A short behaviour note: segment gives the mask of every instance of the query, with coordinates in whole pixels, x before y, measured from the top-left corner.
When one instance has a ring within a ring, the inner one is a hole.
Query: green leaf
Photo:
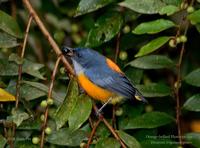
[[[151,41],[142,47],[141,47],[139,51],[135,56],[136,57],[138,57],[146,55],[153,52],[158,49],[166,43],[167,43],[170,38],[171,37],[164,36],[163,37],[159,37]]]
[[[18,75],[18,68],[17,64],[16,64],[13,62],[8,62],[8,61],[4,59],[0,59],[0,76],[14,76]]]
[[[186,141],[190,143],[188,144],[191,144],[197,148],[199,148],[200,146],[200,133],[197,133],[193,132],[191,133],[186,133],[185,136],[184,135]]]
[[[22,81],[22,83],[27,84],[44,92],[45,92],[46,96],[47,94],[49,89],[50,88],[45,85],[41,83],[29,81]],[[55,101],[55,103],[60,104],[63,100],[64,97],[54,91],[52,91],[52,97]]]
[[[182,2],[182,0],[161,0],[168,5],[171,5],[180,6],[180,5]]]
[[[115,13],[109,12],[111,13],[107,13],[99,18],[92,29],[89,32],[86,44],[86,46],[93,47],[101,45],[101,44],[110,40],[119,32],[123,22],[121,15],[117,13]]]
[[[34,63],[28,60],[24,59],[24,63],[22,67],[22,70],[23,72],[33,76],[40,79],[44,80],[47,78],[44,78],[42,74],[41,74],[39,70],[45,66],[42,64]]]
[[[95,148],[107,148],[105,147],[110,148],[120,148],[121,145],[120,144],[116,139],[112,138],[107,138],[105,139],[99,140],[97,144],[96,143]]]
[[[21,32],[19,27],[17,23],[11,16],[0,10],[0,29],[13,36],[18,38],[22,38],[23,36],[23,34]]]
[[[120,130],[125,128],[123,127],[126,126],[128,124],[129,120],[136,117],[141,115],[144,110],[144,105],[142,104],[138,104],[133,107],[133,104],[130,103],[128,104],[129,103],[125,104],[122,106],[123,112],[123,114],[119,117],[117,118],[119,118],[118,125]]]
[[[138,25],[132,32],[136,34],[145,34],[145,33],[149,34],[153,34],[158,33],[162,31],[175,26],[175,25],[172,21],[163,19],[157,19],[157,20],[146,22],[144,22]]]
[[[142,79],[143,75],[143,70],[136,68],[128,66],[125,71],[126,76],[134,83],[132,84],[139,84]]]
[[[21,95],[21,97],[28,101],[30,101],[46,95],[48,94],[46,93],[45,92],[40,90],[40,89],[33,87],[27,84],[22,84],[21,87],[20,91]],[[9,86],[8,84],[7,90],[13,94],[16,94],[16,82],[12,81],[10,81]]]
[[[89,97],[85,95],[82,95],[78,97],[78,100],[75,106],[70,115],[68,120],[69,126],[70,129],[75,130],[79,128],[88,118],[90,115],[92,108],[92,103],[90,97]]]
[[[200,24],[195,24],[195,26],[198,32],[200,33]]]
[[[148,97],[162,97],[166,96],[171,95],[171,91],[170,87],[164,84],[155,83],[151,83],[147,85],[137,85],[137,89],[139,89],[139,90],[142,94],[143,96]]]
[[[7,141],[0,133],[0,147],[3,148],[4,148],[7,142]]]
[[[148,14],[153,14],[158,13],[158,12],[162,7],[166,5],[165,3],[164,3],[160,0],[126,0],[122,2],[118,5],[129,8],[130,9],[139,13]]]
[[[8,61],[5,59],[0,59],[0,76],[13,76],[18,75],[18,67],[17,63],[19,63],[23,61],[22,69],[22,73],[25,73],[33,76],[40,79],[45,80],[45,79],[42,74],[41,74],[39,70],[45,66],[42,64],[34,63],[26,59],[19,61],[20,57],[15,54],[11,54],[9,58],[9,61]]]
[[[109,4],[110,3],[114,1],[112,0],[99,0],[101,1],[97,0],[81,0],[79,3],[79,4],[76,11],[76,16],[85,14],[99,9]]]
[[[20,138],[22,137],[18,138],[21,140],[15,140],[14,146],[17,148],[28,148],[26,147],[31,148],[38,148],[38,145],[33,144],[31,140],[27,140],[27,138]],[[29,137],[28,139],[30,139]]]
[[[19,45],[17,42],[17,39],[14,37],[4,32],[0,31],[0,48],[10,48],[15,47]]]
[[[197,10],[192,13],[188,15],[188,19],[192,21],[192,22],[199,23],[200,23],[200,9]]]
[[[163,7],[159,10],[159,14],[162,15],[167,14],[165,15],[169,16],[177,12],[178,10],[179,12],[179,7],[172,5],[168,5],[164,7]]]
[[[128,147],[133,148],[141,148],[141,146],[139,142],[132,136],[131,136],[123,131],[120,130],[118,131],[117,132],[119,136]]]
[[[108,138],[110,135],[111,134],[107,127],[106,128],[105,124],[101,122],[98,126],[95,133],[95,136],[100,137],[104,139],[104,138]],[[110,124],[112,123],[110,122],[109,122]]]
[[[18,127],[25,119],[26,121],[29,117],[29,115],[25,112],[23,112],[19,110],[13,110],[12,113],[12,115],[7,117],[8,120],[13,121]]]
[[[75,80],[71,80],[68,86],[67,93],[67,95],[63,102],[56,111],[55,116],[54,114],[54,118],[56,122],[57,129],[60,129],[67,121],[71,113],[76,105],[78,98],[79,93],[78,90],[78,85],[76,81]]]
[[[169,68],[175,66],[172,60],[165,56],[157,55],[149,55],[147,56],[141,57],[134,60],[127,64],[128,65],[138,68],[145,69],[156,69]]]
[[[87,135],[86,134],[86,133],[80,130],[73,131],[67,128],[61,128],[63,129],[59,129],[59,130],[54,132],[48,136],[46,140],[50,143],[63,146],[79,146],[83,139],[85,139]]]
[[[199,112],[200,110],[200,94],[196,94],[191,97],[184,103],[183,108],[184,108],[190,111],[194,111]]]
[[[38,130],[39,131],[41,127],[41,121],[39,120],[33,120],[33,118],[28,119],[30,120],[26,120],[21,123],[19,127],[17,127],[17,129],[22,130]]]
[[[156,128],[170,123],[175,121],[175,119],[169,115],[163,112],[150,112],[146,113],[141,116],[136,117],[129,120],[129,121],[126,126],[125,124],[123,128],[126,129],[134,129],[145,128],[149,129],[152,128]]]
[[[12,53],[9,57],[9,61],[13,61],[17,63],[19,66],[19,64],[23,64],[23,59],[16,54],[14,53]]]
[[[200,76],[199,78],[200,74],[200,68],[197,69],[191,72],[184,78],[185,82],[191,85],[198,87],[200,87]]]

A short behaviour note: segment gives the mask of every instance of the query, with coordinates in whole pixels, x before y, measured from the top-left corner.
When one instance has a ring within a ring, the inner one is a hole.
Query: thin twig
[[[113,128],[109,123],[104,117],[101,113],[99,116],[99,117],[104,123],[113,135],[116,139],[117,140],[118,140],[123,148],[126,148],[126,146],[118,135]],[[98,108],[97,107],[94,103],[93,105],[93,108],[97,114],[98,111]]]
[[[54,82],[57,71],[61,58],[60,55],[57,59],[56,63],[54,67],[53,72],[51,76],[51,80],[48,92],[48,98],[49,98],[53,99],[51,97],[54,84]],[[40,148],[43,148],[44,146],[45,131],[46,125],[47,125],[48,115],[49,106],[48,105],[45,109],[44,117],[45,115],[44,121],[42,127],[42,132],[41,137]]]
[[[23,63],[21,63],[20,65],[19,63],[18,70],[18,78],[16,86],[16,94],[15,99],[16,97],[15,107],[17,110],[19,103],[20,94],[20,90],[22,75],[22,67]],[[23,40],[23,45],[20,57],[21,59],[22,60],[23,60],[26,46],[28,34],[32,20],[32,16],[30,15],[26,29],[25,33],[24,42]],[[12,133],[14,137],[15,133],[16,127],[14,123],[12,127]],[[14,147],[13,142],[13,138],[10,138],[10,147],[12,148]]]
[[[117,36],[116,46],[115,57],[115,62],[117,62],[117,60],[120,50],[119,48],[120,44],[120,31]]]
[[[181,80],[181,66],[183,58],[183,57],[185,50],[185,43],[182,43],[180,53],[179,59],[177,65],[177,76],[175,89],[176,103],[176,119],[178,132],[179,144],[181,147],[183,144],[183,138],[182,133],[183,135],[181,128],[181,109],[180,98],[181,100],[180,95],[180,94],[179,90],[180,92]],[[188,20],[184,31],[184,35],[186,36],[189,26],[189,22]],[[192,0],[190,4],[192,6],[194,2],[194,0]],[[180,27],[179,30],[178,29],[177,34],[181,33],[180,32]],[[183,21],[185,18],[187,17],[183,17]],[[184,2],[186,2],[185,0]]]
[[[18,71],[18,79],[16,87],[16,105],[15,103],[16,108],[18,108],[20,93],[20,87],[22,72],[22,64],[19,64]],[[25,35],[23,43],[23,45],[20,57],[21,59],[22,60],[23,60],[26,46],[27,40],[28,35],[30,27],[32,20],[33,17],[30,15],[26,29]]]
[[[88,140],[88,142],[86,148],[90,148],[89,147],[92,141],[92,139],[95,133],[97,128],[101,121],[100,117],[98,120],[99,121],[97,121],[92,129],[92,131]]]
[[[117,35],[116,44],[115,59],[115,63],[117,63],[118,56],[120,51],[119,46],[120,48],[120,35],[121,37],[120,31]],[[115,115],[116,107],[117,106],[113,105],[112,110],[112,124],[115,130],[117,126],[116,125],[116,116]]]
[[[56,54],[59,56],[61,55],[61,59],[64,64],[65,67],[69,73],[69,74],[74,75],[74,72],[71,66],[64,56],[63,56],[61,51],[56,43],[53,39],[49,32],[48,31],[45,27],[43,23],[38,16],[36,12],[33,8],[29,1],[30,0],[23,0],[24,5],[26,6],[29,12],[33,17],[35,21],[39,27],[42,32],[49,42],[49,43],[52,47]]]
[[[92,122],[91,115],[88,120],[89,122],[90,127],[93,128],[94,126]]]
[[[16,10],[16,1],[15,0],[11,0],[11,13],[12,17],[16,19],[17,12],[16,14],[17,11]]]

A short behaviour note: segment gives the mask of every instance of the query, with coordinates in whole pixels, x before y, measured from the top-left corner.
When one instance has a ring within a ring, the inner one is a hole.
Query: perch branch
[[[110,124],[109,123],[104,117],[101,113],[99,116],[99,119],[101,119],[110,131],[112,133],[116,140],[118,140],[123,148],[126,148],[126,146],[122,141],[121,139]],[[93,108],[97,114],[98,110],[98,109],[96,105],[94,104],[93,103]]]
[[[97,122],[95,124],[92,129],[92,131],[88,140],[88,142],[86,148],[90,148],[89,147],[92,141],[92,139],[95,133],[97,128],[101,121],[100,117]]]

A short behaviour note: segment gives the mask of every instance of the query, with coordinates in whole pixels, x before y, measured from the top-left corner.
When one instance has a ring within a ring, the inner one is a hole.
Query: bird
[[[106,57],[98,52],[92,49],[84,47],[80,47],[74,48],[64,46],[63,48],[62,46],[62,53],[66,59],[70,60],[73,66],[78,83],[81,90],[83,92],[94,99],[102,102],[103,104],[101,108],[97,111],[100,113],[105,106],[109,103],[110,104],[115,104],[127,99],[135,99],[146,103],[147,101],[144,97],[139,91],[131,82],[126,76],[124,72],[119,68],[119,66],[110,59]]]

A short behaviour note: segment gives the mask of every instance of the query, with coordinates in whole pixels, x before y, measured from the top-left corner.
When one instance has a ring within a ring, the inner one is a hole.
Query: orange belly
[[[105,102],[111,97],[117,96],[115,94],[109,91],[98,86],[94,84],[82,73],[80,73],[77,78],[78,78],[79,83],[80,85],[86,92],[89,96],[97,100],[99,100],[103,102]]]

